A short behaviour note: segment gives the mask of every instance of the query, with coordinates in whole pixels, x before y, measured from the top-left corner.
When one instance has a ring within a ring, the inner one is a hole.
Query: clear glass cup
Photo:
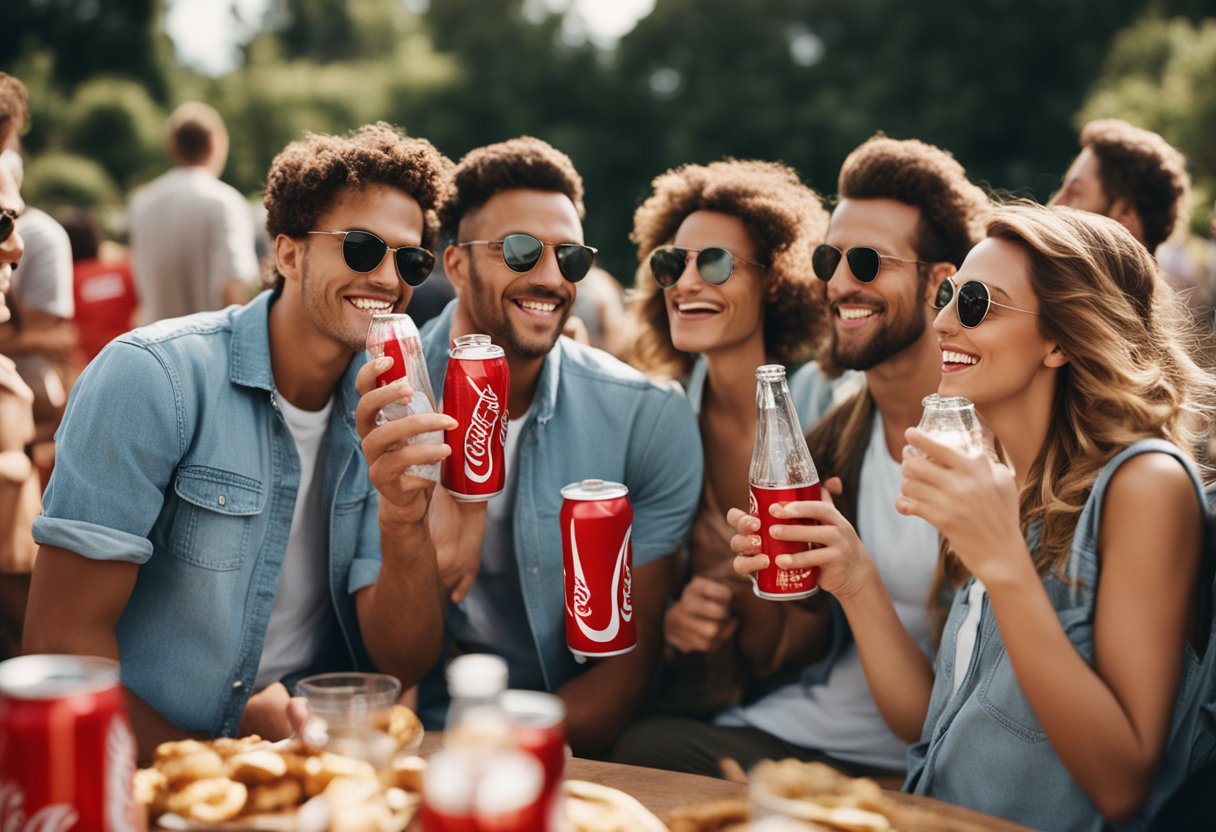
[[[950,447],[967,456],[981,456],[989,453],[981,425],[972,402],[964,397],[943,397],[935,393],[922,399],[924,410],[918,427],[936,442]],[[909,449],[915,455],[923,455],[917,450]]]
[[[309,720],[303,731],[305,743],[342,755],[364,760],[381,770],[389,768],[398,745],[383,727],[388,726],[391,709],[401,695],[401,683],[397,678],[386,674],[358,672],[323,673],[305,678],[298,683],[297,692],[308,699]]]

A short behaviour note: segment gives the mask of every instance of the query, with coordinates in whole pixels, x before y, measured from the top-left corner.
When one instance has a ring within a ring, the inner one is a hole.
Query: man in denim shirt
[[[671,555],[687,536],[701,487],[702,457],[696,423],[686,399],[675,389],[663,389],[604,352],[560,337],[575,298],[576,285],[593,264],[594,250],[583,246],[581,179],[568,157],[540,140],[526,137],[474,150],[459,163],[440,215],[447,247],[443,262],[458,296],[424,331],[424,344],[434,388],[441,391],[450,339],[468,333],[486,333],[506,352],[511,378],[508,406],[511,421],[506,450],[508,478],[504,492],[488,502],[483,540],[463,550],[469,558],[454,563],[441,554],[441,571],[459,606],[449,611],[448,628],[457,650],[498,653],[509,661],[511,687],[555,691],[567,704],[569,741],[577,754],[601,752],[631,720],[653,677],[660,649],[660,625]],[[565,645],[560,525],[561,487],[589,477],[625,483],[633,509],[633,597],[639,644],[634,651],[579,667]],[[421,689],[421,712],[435,724],[447,700],[436,672]]]
[[[379,669],[412,684],[435,662],[441,646],[441,599],[435,549],[427,529],[431,483],[404,474],[407,465],[438,461],[448,447],[404,443],[409,437],[455,425],[442,414],[415,415],[376,428],[374,415],[389,400],[410,395],[408,388],[371,389],[381,364],[365,364],[364,341],[372,313],[402,309],[429,270],[437,226],[434,210],[450,163],[424,140],[408,139],[386,124],[366,126],[350,137],[313,136],[290,145],[274,160],[266,186],[267,228],[274,243],[276,287],[246,305],[158,323],[118,338],[95,359],[74,389],[57,441],[59,454],[34,535],[41,545],[31,591],[25,650],[117,657],[143,759],[160,741],[183,736],[251,733],[278,739],[291,731],[286,708],[291,680],[318,670]]]

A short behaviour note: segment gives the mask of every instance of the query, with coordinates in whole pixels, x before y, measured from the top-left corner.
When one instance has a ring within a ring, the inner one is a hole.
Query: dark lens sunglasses
[[[649,257],[650,269],[658,285],[664,289],[670,288],[676,284],[685,270],[689,256],[696,254],[696,267],[702,279],[712,285],[719,286],[723,284],[731,277],[736,259],[729,250],[719,247],[713,247],[702,249],[689,249],[672,246],[663,246],[654,250]],[[763,270],[768,268],[762,264],[740,258],[736,258],[741,262],[753,265]]]
[[[419,246],[403,246],[394,248],[370,232],[359,230],[343,231],[309,231],[308,234],[338,236],[343,237],[343,255],[347,266],[355,272],[366,273],[373,271],[381,264],[387,252],[393,253],[398,276],[408,285],[415,287],[423,283],[433,270],[435,258],[433,253]]]
[[[832,245],[820,244],[815,249],[812,256],[812,267],[815,274],[820,280],[827,282],[831,280],[842,258],[846,259],[852,273],[857,280],[864,283],[872,282],[878,275],[883,260],[920,265],[931,265],[924,261],[912,260],[881,254],[873,247],[854,247],[844,251]]]
[[[1028,314],[1039,315],[1037,311],[1028,310],[999,303],[991,299],[991,293],[987,285],[977,280],[971,280],[956,288],[952,278],[947,278],[939,287],[934,303],[935,308],[940,311],[948,305],[953,297],[957,294],[955,310],[960,323],[967,328],[975,328],[984,320],[991,306],[1022,312]]]
[[[0,244],[7,242],[14,232],[16,227],[16,222],[18,215],[13,209],[4,208],[0,210]]]
[[[513,271],[519,273],[529,272],[537,265],[546,247],[553,248],[560,273],[567,282],[576,283],[583,279],[594,265],[597,249],[586,245],[571,243],[552,244],[543,242],[530,234],[515,233],[506,235],[502,240],[478,240],[459,242],[458,246],[486,245],[491,251],[500,251],[505,265]]]

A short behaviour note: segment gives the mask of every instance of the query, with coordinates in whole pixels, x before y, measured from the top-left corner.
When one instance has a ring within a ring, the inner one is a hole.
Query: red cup
[[[773,487],[749,484],[749,512],[760,519],[761,551],[769,556],[770,564],[752,576],[754,593],[759,597],[771,600],[794,600],[807,597],[818,591],[819,567],[804,569],[780,569],[775,564],[776,555],[797,553],[807,550],[807,545],[801,542],[774,539],[771,535],[772,525],[818,525],[814,520],[774,518],[769,511],[771,506],[803,501],[819,501],[821,497],[820,482],[805,485]]]
[[[553,814],[560,811],[560,795],[566,759],[566,707],[560,698],[552,694],[535,691],[509,690],[501,696],[501,706],[511,720],[521,750],[531,755],[541,764],[544,774],[542,797],[544,816],[551,820],[546,829],[559,829],[561,824],[554,825]]]

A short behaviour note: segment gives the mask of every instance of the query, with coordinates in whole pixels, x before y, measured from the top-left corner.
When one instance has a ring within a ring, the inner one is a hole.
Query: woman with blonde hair
[[[1190,456],[1212,415],[1213,381],[1187,353],[1182,312],[1148,252],[1122,226],[1101,216],[1020,204],[999,210],[957,274],[940,286],[934,326],[943,352],[941,395],[969,397],[992,434],[1005,462],[964,455],[912,428],[897,510],[933,523],[945,538],[944,578],[957,588],[934,669],[901,627],[868,553],[831,502],[788,504],[774,516],[816,520],[821,526],[781,525],[778,536],[807,543],[809,551],[777,558],[778,567],[819,565],[822,587],[836,596],[849,620],[874,697],[893,731],[913,742],[906,789],[995,814],[1041,829],[1101,829],[1105,823],[1144,822],[1187,771],[1188,731],[1200,698],[1197,647],[1207,635],[1211,564],[1204,564],[1205,520],[1203,485]],[[768,563],[753,537],[759,521],[732,509],[738,570],[745,575]]]

